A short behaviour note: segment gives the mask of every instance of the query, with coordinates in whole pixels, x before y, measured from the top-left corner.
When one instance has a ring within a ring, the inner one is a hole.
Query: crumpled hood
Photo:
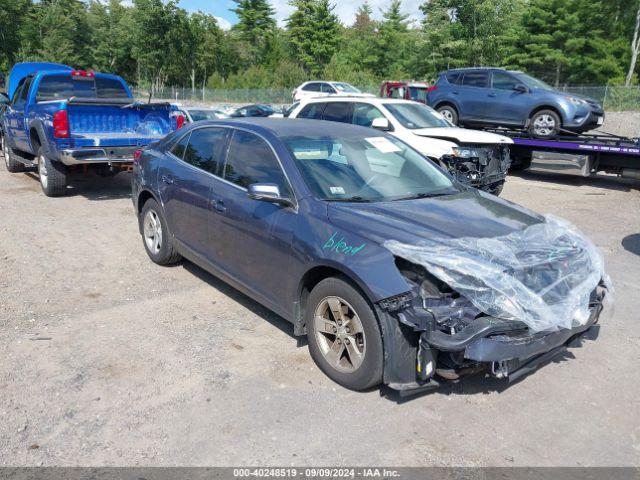
[[[513,140],[505,136],[483,131],[467,129],[456,127],[439,127],[435,128],[428,128],[412,130],[415,135],[426,137],[431,137],[443,139],[465,144],[513,144]]]
[[[405,243],[415,243],[427,238],[492,237],[523,229],[530,225],[543,221],[542,217],[524,208],[502,199],[483,192],[470,189],[459,194],[430,198],[400,201],[365,203],[329,203],[328,214],[331,223],[345,233],[349,232],[381,245],[388,240],[395,240]]]

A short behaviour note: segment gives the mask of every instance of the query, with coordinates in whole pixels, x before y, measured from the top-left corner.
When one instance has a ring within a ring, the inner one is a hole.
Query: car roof
[[[479,70],[495,70],[506,71],[506,69],[499,67],[466,67],[462,68],[457,68],[451,69],[441,72],[443,74],[454,72],[476,71]]]
[[[307,98],[300,101],[301,104],[317,103],[338,102],[367,103],[376,105],[383,104],[387,104],[420,103],[411,100],[375,97],[367,97],[347,95],[332,95],[328,97],[317,97]]]
[[[250,117],[246,118],[215,120],[197,122],[200,127],[205,125],[237,127],[246,129],[261,134],[270,134],[277,137],[300,136],[309,135],[310,132],[315,136],[320,136],[324,135],[331,136],[367,136],[371,137],[378,136],[386,136],[383,132],[361,126],[337,122],[306,119],[274,118],[262,118]]]

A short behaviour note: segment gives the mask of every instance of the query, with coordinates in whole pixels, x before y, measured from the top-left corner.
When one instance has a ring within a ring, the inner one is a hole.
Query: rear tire
[[[139,218],[143,242],[146,251],[151,260],[155,263],[161,265],[169,265],[177,263],[182,257],[176,250],[161,209],[157,202],[153,199],[149,199],[145,203]]]
[[[437,111],[442,115],[450,122],[454,125],[458,125],[459,117],[458,113],[455,107],[450,105],[446,104],[438,107]]]
[[[338,278],[328,278],[318,283],[309,295],[305,317],[310,355],[319,368],[330,378],[337,383],[351,390],[363,390],[381,383],[383,371],[383,345],[379,325],[374,313],[366,300],[355,288],[345,281]]]
[[[67,176],[66,167],[62,163],[53,161],[46,156],[42,147],[38,151],[37,161],[38,163],[38,171],[41,187],[46,196],[51,197],[63,196],[66,192]]]
[[[7,171],[11,173],[15,173],[24,172],[26,169],[24,164],[15,159],[15,155],[12,150],[9,146],[4,136],[0,136],[0,140],[2,144],[2,150]]]
[[[557,113],[552,110],[541,110],[533,114],[530,119],[529,132],[532,135],[538,138],[553,138],[558,134],[561,127],[561,120]]]

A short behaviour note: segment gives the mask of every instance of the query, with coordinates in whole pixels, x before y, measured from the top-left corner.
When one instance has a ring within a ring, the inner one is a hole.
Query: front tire
[[[447,104],[442,106],[438,107],[437,111],[447,120],[454,125],[458,125],[459,118],[457,110],[452,106]]]
[[[551,110],[541,110],[532,115],[530,120],[529,133],[538,138],[550,138],[554,137],[559,133],[561,126],[561,120],[557,113]]]
[[[61,163],[53,161],[46,156],[42,147],[38,151],[38,172],[41,186],[43,191],[46,196],[51,197],[63,196],[66,192],[67,178],[66,167]]]
[[[2,143],[2,150],[6,168],[8,172],[13,173],[25,172],[25,165],[22,163],[16,160],[12,150],[9,146],[7,141],[4,136],[0,136],[0,140]]]
[[[305,317],[310,355],[319,368],[330,378],[337,383],[352,390],[363,390],[379,384],[382,380],[383,366],[383,345],[379,326],[374,313],[366,300],[355,288],[345,281],[338,278],[327,278],[316,285],[309,296]]]
[[[170,265],[178,262],[182,258],[176,250],[167,227],[167,225],[159,205],[155,200],[149,199],[144,205],[139,218],[144,247],[148,255],[153,262],[160,265]]]

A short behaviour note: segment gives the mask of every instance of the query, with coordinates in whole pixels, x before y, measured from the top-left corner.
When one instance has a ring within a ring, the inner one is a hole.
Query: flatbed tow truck
[[[577,135],[566,131],[551,139],[536,138],[525,131],[498,128],[486,130],[513,138],[514,143],[510,148],[513,170],[543,171],[547,172],[576,175],[584,177],[592,176],[600,172],[615,174],[621,177],[640,180],[640,138],[629,138],[601,132]]]

